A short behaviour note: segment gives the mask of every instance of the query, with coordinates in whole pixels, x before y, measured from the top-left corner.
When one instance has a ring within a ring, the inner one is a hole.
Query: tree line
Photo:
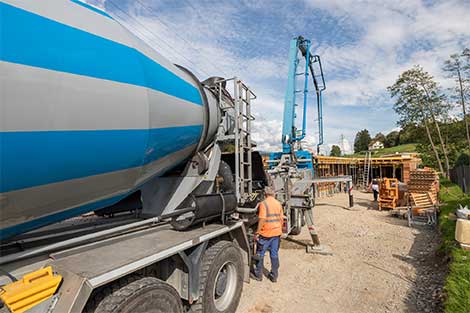
[[[448,176],[451,168],[456,165],[470,165],[470,125],[468,113],[468,106],[470,99],[470,49],[466,48],[461,53],[453,54],[442,65],[443,70],[449,78],[453,79],[454,83],[450,89],[444,89],[435,78],[420,65],[416,65],[400,74],[395,83],[387,88],[394,102],[394,109],[400,118],[396,124],[400,127],[400,131],[393,131],[385,135],[378,133],[372,138],[367,129],[360,130],[356,135],[354,143],[354,152],[360,152],[366,150],[371,142],[377,140],[383,143],[386,148],[409,143],[415,143],[423,161],[424,165],[437,168],[444,176]]]
[[[386,148],[394,147],[403,144],[414,143],[414,138],[410,137],[406,130],[392,131],[386,135],[380,132],[373,137],[371,137],[370,133],[367,129],[363,129],[358,132],[355,137],[354,144],[354,152],[356,153],[367,150],[370,144],[376,141],[381,142],[384,146]]]
[[[463,160],[470,150],[470,134],[467,107],[470,96],[470,49],[466,48],[461,53],[452,55],[441,66],[449,78],[454,79],[454,86],[449,90],[444,90],[436,80],[421,65],[416,65],[400,74],[394,84],[388,87],[391,96],[394,100],[394,109],[399,116],[398,124],[402,129],[413,133],[419,144],[418,149],[425,165],[436,166],[445,177],[449,175],[450,168],[456,164],[458,159]]]

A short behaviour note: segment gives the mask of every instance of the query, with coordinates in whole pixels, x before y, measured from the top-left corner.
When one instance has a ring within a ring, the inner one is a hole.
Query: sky
[[[442,70],[442,64],[452,53],[459,53],[466,47],[470,47],[470,0],[453,1],[409,0],[404,1],[332,0],[242,0],[236,1],[202,0],[85,0],[91,4],[101,7],[172,62],[186,66],[202,80],[210,76],[239,77],[251,87],[258,97],[252,108],[256,119],[254,126],[254,138],[260,150],[271,151],[280,150],[283,107],[288,67],[288,53],[290,40],[300,35],[311,40],[313,53],[321,56],[326,82],[323,111],[325,144],[322,150],[327,153],[331,145],[340,143],[343,136],[351,147],[356,133],[363,128],[368,129],[373,137],[378,132],[387,133],[396,129],[397,117],[393,110],[393,102],[386,90],[397,78],[400,73],[418,64],[431,73],[444,89],[451,87],[453,83]],[[309,99],[306,147],[314,147],[318,136],[316,104],[313,97]]]

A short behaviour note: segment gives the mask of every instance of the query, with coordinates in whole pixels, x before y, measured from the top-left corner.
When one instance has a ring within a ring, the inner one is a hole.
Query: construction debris
[[[459,209],[457,209],[455,215],[460,219],[470,220],[470,209],[468,209],[468,206],[462,207],[461,203],[460,205],[459,203]]]

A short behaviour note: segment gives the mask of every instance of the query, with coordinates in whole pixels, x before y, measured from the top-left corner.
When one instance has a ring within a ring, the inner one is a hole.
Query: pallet
[[[410,192],[410,196],[412,203],[413,206],[417,207],[426,208],[433,207],[434,205],[433,196],[428,193],[420,193]]]
[[[408,191],[410,195],[410,199],[413,204],[420,207],[429,207],[438,203],[438,198],[439,180],[438,176],[436,172],[432,170],[418,170],[410,172],[410,180],[408,184]]]

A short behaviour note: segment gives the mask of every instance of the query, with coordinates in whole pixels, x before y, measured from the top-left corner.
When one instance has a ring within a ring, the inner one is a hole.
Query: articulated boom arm
[[[323,142],[322,98],[322,92],[326,89],[320,57],[317,55],[312,55],[310,50],[311,46],[311,41],[300,36],[291,40],[289,56],[289,64],[288,81],[285,98],[282,137],[283,153],[291,153],[293,149],[293,144],[299,142],[305,138],[306,134],[307,101],[309,92],[308,87],[309,76],[311,75],[316,94],[318,116],[319,138],[317,145],[317,150]],[[295,120],[297,116],[296,108],[299,104],[296,103],[297,93],[302,93],[303,106],[302,113],[302,127],[299,131],[295,125]],[[300,62],[300,58],[305,58],[305,66],[302,73],[297,72]],[[297,76],[301,76],[303,79],[302,89],[297,89]]]

